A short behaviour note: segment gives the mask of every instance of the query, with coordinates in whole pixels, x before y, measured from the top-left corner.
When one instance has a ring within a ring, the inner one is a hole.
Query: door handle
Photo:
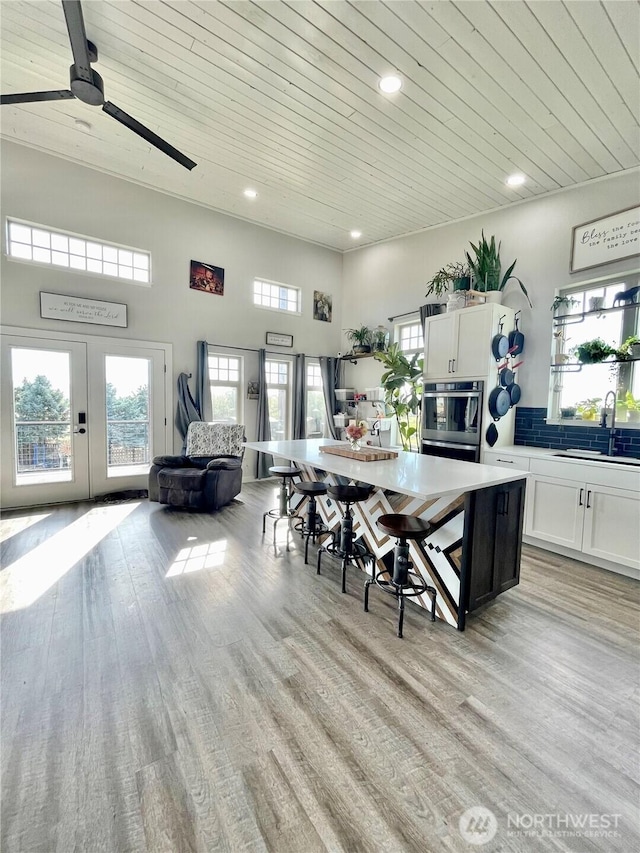
[[[85,427],[81,427],[75,426],[73,430],[74,434],[84,434],[86,433],[86,429]]]
[[[591,490],[588,490],[587,492],[587,496],[586,509],[591,508],[591,502],[590,504],[591,494]]]
[[[454,373],[455,373],[455,366],[456,358],[452,359],[452,368],[451,372]]]
[[[584,488],[581,488],[579,492],[579,506],[583,506],[583,498]]]

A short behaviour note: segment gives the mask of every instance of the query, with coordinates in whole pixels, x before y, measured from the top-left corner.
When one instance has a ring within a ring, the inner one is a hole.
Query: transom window
[[[230,356],[219,354],[208,354],[209,382],[212,407],[212,418],[214,422],[235,424],[242,423],[242,375],[243,361],[241,357]]]
[[[411,355],[416,352],[421,352],[424,348],[424,331],[420,322],[403,324],[398,327],[398,338],[400,348],[405,355]]]
[[[273,440],[289,439],[291,435],[290,373],[291,363],[287,361],[281,361],[267,360],[265,364],[265,370],[267,386],[268,405],[271,435]]]
[[[564,425],[598,423],[605,398],[609,391],[616,391],[616,427],[640,428],[640,363],[629,351],[628,342],[639,334],[640,306],[632,301],[625,303],[616,296],[640,284],[640,274],[629,274],[563,289],[558,294],[566,300],[554,309],[551,366],[551,381],[549,415],[552,419],[560,418]],[[586,363],[584,350],[600,348],[599,340],[614,351],[601,363]]]
[[[12,258],[71,269],[130,281],[141,284],[149,284],[151,279],[151,254],[142,250],[103,243],[91,238],[60,231],[56,231],[40,226],[7,219],[7,241],[8,255]]]
[[[301,292],[299,288],[273,282],[270,282],[256,279],[254,282],[254,288],[253,297],[254,305],[265,308],[292,313],[301,313]]]

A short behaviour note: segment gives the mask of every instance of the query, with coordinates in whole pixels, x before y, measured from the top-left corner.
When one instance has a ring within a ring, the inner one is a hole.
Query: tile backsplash
[[[541,447],[561,450],[573,448],[601,451],[604,455],[608,452],[609,430],[600,428],[583,426],[546,423],[547,408],[517,407],[516,408],[514,444],[519,445]],[[640,425],[638,429],[616,429],[615,442],[615,454],[640,458]]]

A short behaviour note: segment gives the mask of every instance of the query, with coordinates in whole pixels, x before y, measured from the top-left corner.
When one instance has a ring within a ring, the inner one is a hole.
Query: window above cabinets
[[[630,345],[633,339],[640,336],[640,288],[640,271],[636,271],[584,282],[558,290],[558,297],[565,297],[561,305],[555,299],[552,326],[552,343],[548,419],[566,425],[598,425],[604,399],[610,390],[616,393],[616,427],[640,428],[640,359]]]

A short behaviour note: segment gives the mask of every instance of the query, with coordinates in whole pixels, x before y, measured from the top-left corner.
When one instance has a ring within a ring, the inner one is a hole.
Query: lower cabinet
[[[463,600],[466,604],[466,610],[470,612],[518,583],[519,577],[526,480],[525,479],[470,493],[466,510],[469,521],[465,534],[465,548],[466,559],[461,578]]]
[[[551,543],[556,543],[572,549],[633,568],[640,568],[639,550],[640,504],[637,493],[587,482],[582,483],[543,476],[534,475],[529,478],[525,531],[526,535]]]

